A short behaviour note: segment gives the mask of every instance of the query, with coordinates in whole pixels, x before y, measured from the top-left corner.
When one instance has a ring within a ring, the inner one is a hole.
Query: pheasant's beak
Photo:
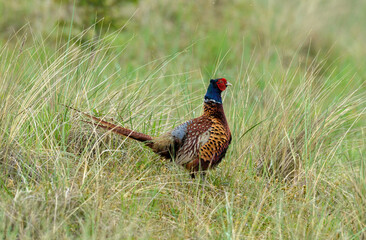
[[[232,86],[232,84],[228,82],[227,81],[226,86]]]

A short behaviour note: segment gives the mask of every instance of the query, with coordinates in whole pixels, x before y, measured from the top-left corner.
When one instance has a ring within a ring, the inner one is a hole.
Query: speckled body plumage
[[[152,137],[148,135],[130,130],[102,120],[84,113],[84,114],[92,119],[92,122],[87,122],[97,126],[131,138],[143,142],[155,152],[165,158],[170,159],[190,171],[193,177],[196,172],[201,171],[205,171],[216,166],[224,157],[231,141],[231,134],[224,112],[221,96],[221,92],[226,89],[226,86],[231,85],[224,79],[215,79],[211,81],[205,97],[203,114],[199,117],[188,121],[176,127],[171,131],[165,133],[157,137]]]

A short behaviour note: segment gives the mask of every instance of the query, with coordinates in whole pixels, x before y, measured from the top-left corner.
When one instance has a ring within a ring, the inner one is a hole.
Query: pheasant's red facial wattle
[[[227,85],[227,80],[224,78],[222,78],[218,80],[217,83],[216,82],[218,88],[222,91],[224,91],[226,89]]]

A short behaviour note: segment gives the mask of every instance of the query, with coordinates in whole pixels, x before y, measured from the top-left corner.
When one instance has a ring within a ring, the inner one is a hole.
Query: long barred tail
[[[74,108],[69,106],[65,106],[78,112],[82,114],[91,119],[93,120],[91,121],[83,121],[85,122],[92,125],[109,130],[120,135],[121,135],[143,142],[150,141],[154,138],[146,134],[134,131],[108,122],[96,117],[90,115]]]

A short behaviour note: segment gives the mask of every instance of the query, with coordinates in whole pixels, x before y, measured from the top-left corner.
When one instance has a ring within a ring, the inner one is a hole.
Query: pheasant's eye
[[[219,79],[217,82],[217,85],[220,90],[223,91],[226,89],[226,84],[224,80],[223,79]]]

